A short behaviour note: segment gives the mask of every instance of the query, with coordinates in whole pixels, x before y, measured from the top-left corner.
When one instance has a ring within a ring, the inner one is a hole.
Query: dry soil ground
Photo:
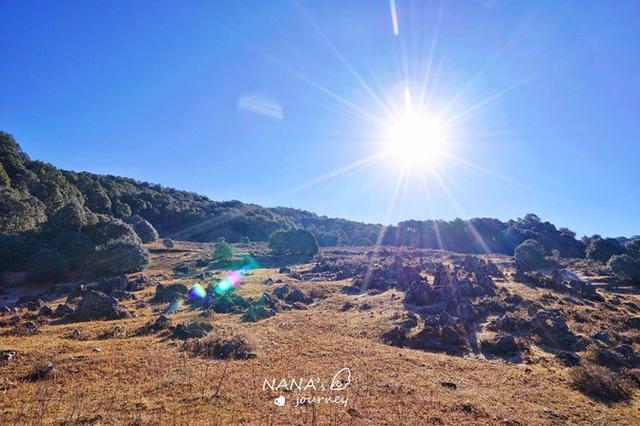
[[[136,316],[130,319],[61,324],[41,323],[37,335],[13,336],[10,325],[0,328],[0,350],[16,350],[16,359],[0,364],[0,423],[5,424],[412,424],[639,424],[640,404],[637,397],[628,403],[607,405],[583,395],[571,386],[568,368],[559,364],[552,355],[532,348],[531,363],[514,364],[500,359],[488,360],[476,355],[460,357],[390,346],[382,342],[379,335],[388,329],[388,323],[404,310],[399,292],[392,290],[376,295],[345,295],[339,290],[352,281],[293,281],[285,274],[279,274],[277,268],[255,269],[238,291],[244,296],[257,296],[271,287],[263,281],[268,278],[292,282],[307,292],[314,291],[325,294],[305,309],[285,311],[256,323],[242,323],[238,314],[215,314],[206,320],[214,326],[212,333],[242,333],[253,344],[257,357],[247,360],[212,360],[192,356],[182,348],[182,342],[162,335],[133,336],[135,330],[158,317],[168,304],[155,305],[148,302],[154,293],[154,285],[136,293],[138,300],[123,302]],[[174,251],[153,250],[152,265],[146,273],[153,282],[192,284],[198,280],[174,276],[173,265],[208,255],[211,249],[208,245],[179,244]],[[51,378],[32,382],[24,379],[35,365],[52,362],[57,373]],[[265,381],[278,383],[295,379],[305,387],[311,379],[317,389],[265,390]],[[335,372],[349,367],[352,380],[343,391],[328,390]],[[187,322],[200,314],[184,306],[171,317],[174,323]],[[541,294],[521,284],[505,281],[498,284],[537,298]],[[325,401],[295,406],[298,397],[340,397],[338,403]],[[124,329],[113,337],[102,336],[118,325]],[[302,272],[312,265],[297,264],[291,268]],[[285,396],[284,407],[273,403],[278,396]],[[349,300],[355,307],[343,312],[341,307]],[[82,338],[73,338],[73,329],[81,329]],[[365,302],[371,305],[370,309],[359,309]],[[13,314],[6,314],[0,319],[7,320]],[[146,307],[134,306],[144,300]]]

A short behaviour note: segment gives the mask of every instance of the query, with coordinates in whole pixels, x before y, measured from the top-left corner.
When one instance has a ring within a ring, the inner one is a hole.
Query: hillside
[[[632,423],[638,414],[637,389],[640,384],[640,239],[592,237],[582,239],[532,214],[506,222],[495,219],[406,221],[387,227],[324,217],[302,210],[280,207],[268,208],[236,201],[219,202],[196,194],[119,177],[61,170],[49,164],[29,159],[9,134],[1,133],[0,156],[0,337],[2,342],[0,423],[111,424],[281,424],[296,419],[298,424],[455,424]]]
[[[605,261],[613,255],[623,253],[626,240],[603,239],[598,236],[577,240],[575,234],[566,228],[559,228],[531,213],[520,219],[505,222],[489,218],[445,220],[404,221],[395,226],[383,226],[321,216],[307,211],[283,207],[267,208],[238,201],[214,201],[204,196],[122,177],[61,170],[50,164],[30,159],[9,133],[0,133],[0,271],[21,270],[28,265],[49,265],[40,278],[53,278],[75,270],[82,260],[92,257],[101,269],[109,270],[108,264],[114,259],[126,258],[128,264],[111,272],[135,272],[148,263],[148,255],[138,243],[154,241],[158,237],[201,242],[215,241],[222,237],[229,242],[238,242],[248,237],[249,241],[267,241],[274,231],[301,228],[311,231],[321,246],[370,246],[376,244],[450,250],[463,253],[498,253],[511,255],[519,244],[528,239],[533,239],[541,243],[547,255],[555,254],[563,258],[583,258],[594,243],[604,247],[592,252],[604,252]],[[140,230],[148,236],[136,235]]]

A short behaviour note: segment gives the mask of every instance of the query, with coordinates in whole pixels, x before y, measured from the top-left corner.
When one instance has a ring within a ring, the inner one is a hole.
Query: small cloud
[[[276,101],[257,95],[244,95],[239,98],[237,108],[243,110],[280,120],[283,118],[283,109]]]

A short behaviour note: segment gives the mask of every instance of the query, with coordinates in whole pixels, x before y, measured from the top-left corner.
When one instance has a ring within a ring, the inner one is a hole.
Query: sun
[[[446,126],[436,119],[423,114],[408,113],[386,125],[384,143],[384,153],[401,166],[407,168],[433,165],[441,160],[442,155],[445,151],[447,142]]]

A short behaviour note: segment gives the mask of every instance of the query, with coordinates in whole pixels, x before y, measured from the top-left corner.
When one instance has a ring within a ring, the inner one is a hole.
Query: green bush
[[[150,243],[157,241],[159,237],[158,233],[154,227],[150,223],[140,216],[136,215],[130,218],[127,222],[131,225],[136,233],[145,244]]]
[[[250,241],[249,237],[246,236],[242,236],[240,240],[241,244],[246,245],[250,244],[251,241]]]
[[[627,244],[626,249],[627,254],[633,258],[636,259],[640,260],[640,239],[635,239],[633,240]]]
[[[85,235],[79,232],[67,231],[62,231],[55,236],[51,242],[51,245],[62,253],[68,261],[71,269],[81,268],[93,254],[96,245]]]
[[[44,281],[48,281],[62,278],[68,271],[68,263],[64,256],[58,250],[46,248],[43,248],[38,251],[29,257],[26,263],[26,267],[29,278],[39,282]]]
[[[610,258],[607,265],[611,272],[619,279],[623,281],[628,281],[636,283],[640,283],[640,260],[634,258],[626,254],[621,255],[615,255]]]
[[[12,188],[0,188],[0,232],[15,233],[34,229],[47,220],[44,204],[34,197],[28,194],[23,194]]]
[[[0,162],[0,187],[9,187],[11,182],[9,177],[2,164]]]
[[[529,239],[520,244],[514,251],[514,255],[517,266],[525,270],[534,270],[545,266],[546,264],[544,249],[540,243],[535,240]]]
[[[47,226],[51,232],[74,231],[78,231],[87,224],[87,219],[83,207],[73,202],[69,202],[62,207],[55,211],[48,221]]]
[[[113,240],[129,240],[139,244],[142,242],[131,226],[114,217],[105,215],[98,215],[98,219],[95,224],[89,225],[82,231],[97,245],[104,245]]]
[[[229,245],[225,243],[217,243],[214,249],[214,258],[217,260],[228,260],[232,258],[233,256],[233,248]]]
[[[314,235],[309,231],[301,229],[295,229],[297,230],[283,231],[277,231],[271,235],[269,242],[269,247],[273,252],[274,254],[285,255],[297,255],[314,256],[318,251],[318,244]]]
[[[147,267],[149,263],[149,253],[140,243],[129,240],[115,240],[99,248],[94,252],[92,265],[94,273],[99,276],[110,276],[136,272],[141,271]]]
[[[24,234],[20,235],[10,234],[0,234],[0,272],[12,270],[20,270],[24,268],[27,258],[37,249],[38,243],[35,239]]]
[[[624,248],[620,242],[613,238],[603,238],[597,237],[591,239],[586,250],[586,256],[588,259],[606,262],[614,255],[620,255],[624,253]]]
[[[169,238],[166,238],[162,240],[162,243],[166,250],[174,249],[175,245],[173,240]]]

